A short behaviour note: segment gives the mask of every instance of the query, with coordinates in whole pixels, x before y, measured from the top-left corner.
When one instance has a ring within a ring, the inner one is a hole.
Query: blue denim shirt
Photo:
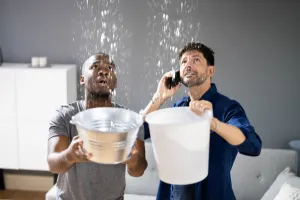
[[[202,96],[200,100],[205,100],[210,101],[213,105],[213,113],[214,117],[223,122],[239,128],[247,139],[242,144],[235,146],[230,144],[220,136],[213,132],[211,133],[209,155],[209,169],[208,176],[201,182],[189,185],[179,186],[173,186],[161,181],[158,189],[157,200],[178,200],[182,199],[187,200],[234,200],[235,196],[233,192],[232,187],[230,172],[238,153],[249,156],[256,156],[260,155],[262,144],[260,137],[257,134],[254,128],[249,121],[243,108],[238,102],[227,97],[218,92],[215,84],[211,84],[210,89]],[[189,106],[190,99],[187,95],[173,105],[174,107]],[[145,139],[150,138],[148,125],[145,121]]]

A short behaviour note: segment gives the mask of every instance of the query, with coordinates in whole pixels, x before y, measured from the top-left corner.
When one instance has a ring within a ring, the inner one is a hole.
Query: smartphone
[[[179,84],[181,80],[180,75],[180,70],[177,70],[173,75],[173,77],[170,77],[166,79],[166,86],[168,89],[172,89],[170,88],[174,87]]]

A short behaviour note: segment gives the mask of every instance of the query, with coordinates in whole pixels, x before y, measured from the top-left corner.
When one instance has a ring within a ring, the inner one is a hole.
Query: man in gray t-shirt
[[[57,200],[122,200],[125,188],[125,179],[126,165],[129,174],[136,177],[142,176],[147,166],[147,162],[145,158],[145,149],[143,139],[143,127],[141,127],[131,158],[124,163],[113,165],[108,165],[100,164],[89,161],[91,155],[82,149],[82,142],[78,136],[76,126],[70,124],[71,117],[83,110],[96,107],[123,107],[111,101],[111,93],[116,87],[116,81],[117,81],[114,62],[110,60],[108,55],[100,53],[90,57],[83,65],[82,74],[80,81],[85,87],[85,100],[75,102],[62,106],[57,110],[50,123],[49,131],[48,150],[48,164],[51,172],[59,174],[57,182]]]

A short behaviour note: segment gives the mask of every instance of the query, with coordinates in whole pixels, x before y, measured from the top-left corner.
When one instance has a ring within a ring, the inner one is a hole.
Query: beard
[[[106,80],[109,82],[105,85],[98,84],[96,78],[93,77],[93,78],[88,79],[88,81],[86,84],[86,91],[88,92],[88,96],[93,99],[104,99],[108,98],[112,96],[112,93],[114,89],[113,85],[116,83],[111,80]]]
[[[112,95],[112,91],[114,90],[110,89],[109,90],[109,86],[100,88],[94,85],[90,85],[90,87],[86,88],[86,90],[88,93],[89,98],[94,99],[104,99],[108,98]]]
[[[195,72],[194,71],[195,75],[192,79],[187,79],[184,77],[183,76],[182,83],[183,85],[189,88],[189,87],[198,86],[202,85],[207,79],[208,78],[207,71],[204,73],[199,73]]]
[[[89,92],[89,95],[91,99],[105,99],[110,97],[111,95],[111,93],[109,92]]]

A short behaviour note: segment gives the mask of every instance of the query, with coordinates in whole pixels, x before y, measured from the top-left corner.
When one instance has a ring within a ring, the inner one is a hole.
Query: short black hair
[[[181,50],[179,54],[179,60],[180,60],[182,56],[185,52],[195,50],[201,52],[206,60],[207,60],[207,64],[211,66],[214,66],[215,63],[214,58],[214,51],[212,49],[205,45],[201,43],[192,42],[187,44],[181,49]]]
[[[92,55],[83,63],[82,69],[81,71],[83,72],[81,72],[83,75],[86,67],[90,67],[90,66],[92,63],[93,62],[96,60],[94,59],[95,57],[100,55],[104,57],[109,57],[109,55],[103,52],[98,52]]]

